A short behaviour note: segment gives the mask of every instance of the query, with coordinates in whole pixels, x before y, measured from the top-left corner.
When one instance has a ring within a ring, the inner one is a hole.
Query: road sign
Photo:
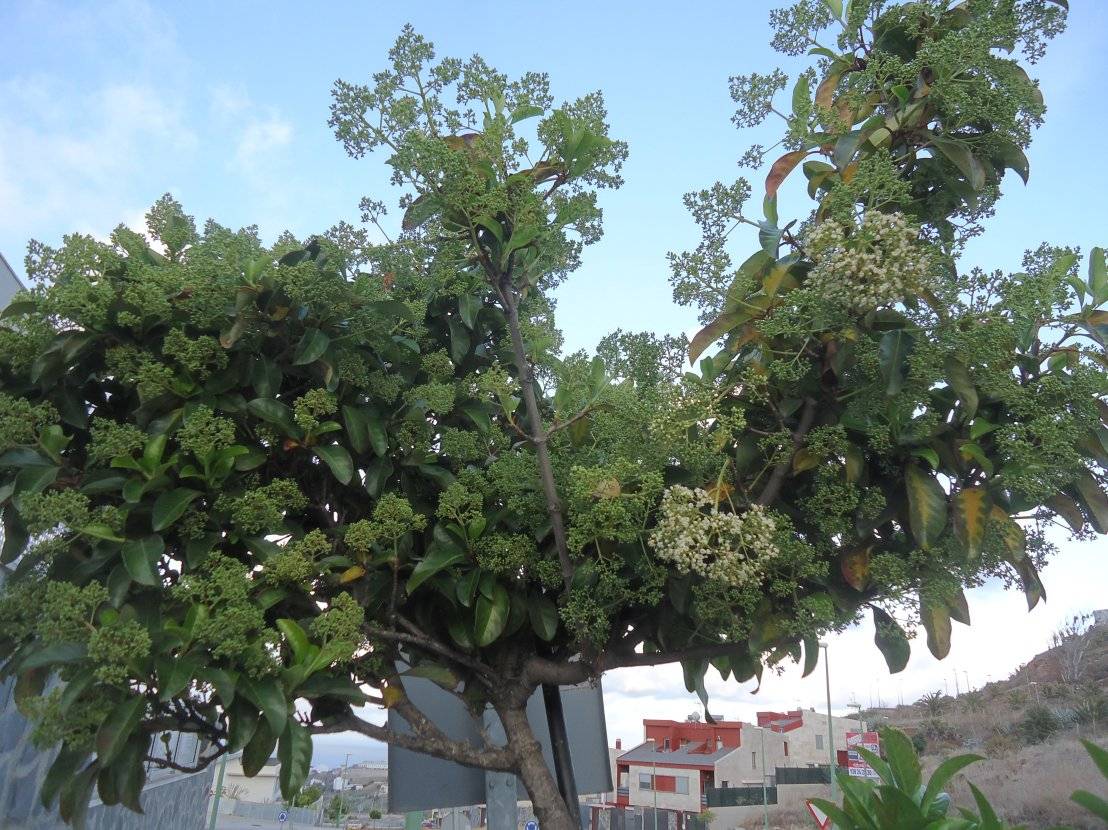
[[[820,830],[828,830],[831,826],[831,820],[821,809],[814,805],[811,801],[806,801],[807,808],[816,822]]]
[[[538,823],[533,819],[526,822],[525,826],[525,830],[538,830]]]
[[[278,815],[278,822],[282,824],[288,821],[288,812],[285,810],[281,810]]]
[[[877,732],[846,732],[846,738],[848,753],[847,772],[850,777],[874,780],[880,780],[879,774],[868,764],[857,750],[859,746],[875,754],[880,753],[879,737]]]

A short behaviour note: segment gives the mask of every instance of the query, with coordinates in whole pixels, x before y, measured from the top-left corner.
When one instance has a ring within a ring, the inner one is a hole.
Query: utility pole
[[[222,757],[214,790],[212,808],[208,830],[215,830],[220,802],[221,800],[223,783],[227,760],[227,755],[225,752]]]
[[[764,735],[764,727],[759,727],[760,740],[761,746],[762,785],[763,795],[764,819],[764,829],[769,830],[768,799],[766,781],[766,776],[767,772],[765,760]]]
[[[657,777],[656,772],[657,762],[655,757],[652,763],[652,776],[651,787],[653,795],[653,816],[654,830],[658,830],[658,817],[657,813],[658,809],[657,800]],[[654,751],[656,752],[657,748],[655,743]]]
[[[824,650],[827,712],[829,764],[829,792],[831,801],[835,801],[835,767],[836,769],[833,735],[829,673],[829,650],[827,642],[820,642],[818,646]]]

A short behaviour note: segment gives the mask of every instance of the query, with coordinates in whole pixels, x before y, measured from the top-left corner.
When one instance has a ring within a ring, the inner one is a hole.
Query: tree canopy
[[[1028,179],[1027,145],[1044,112],[1043,95],[1026,70],[1064,26],[1065,4],[1033,0],[800,2],[771,15],[778,50],[816,59],[791,85],[781,71],[731,79],[739,127],[778,114],[786,127],[779,148],[748,150],[745,162],[768,166],[759,215],[746,212],[756,188],[743,179],[688,194],[685,201],[704,236],[695,250],[670,254],[675,300],[699,307],[705,328],[693,338],[615,331],[593,355],[562,354],[550,294],[602,232],[597,190],[617,186],[628,146],[610,137],[599,92],[555,106],[544,74],[509,80],[478,58],[436,60],[431,44],[407,27],[370,84],[336,82],[330,124],[352,157],[383,151],[402,192],[402,232],[389,239],[381,200],[363,200],[364,228],[341,224],[310,239],[263,244],[254,229],[201,228],[167,195],[149,211],[147,236],[120,226],[107,242],[73,234],[58,248],[32,242],[26,264],[37,285],[15,299],[0,319],[0,481],[5,561],[15,569],[0,598],[0,656],[42,744],[62,748],[41,793],[77,822],[95,785],[103,801],[137,808],[146,762],[175,765],[150,747],[150,736],[171,729],[197,732],[209,742],[199,766],[240,748],[248,774],[278,751],[285,797],[300,791],[311,763],[311,734],[349,730],[472,766],[518,773],[551,830],[571,826],[522,709],[538,685],[588,681],[615,667],[681,662],[688,688],[702,697],[708,669],[743,682],[790,658],[815,668],[818,637],[870,614],[891,672],[903,669],[916,625],[938,658],[948,652],[952,620],[970,623],[964,590],[993,575],[1022,586],[1032,607],[1045,593],[1037,572],[1053,549],[1047,528],[1062,521],[1076,537],[1108,532],[1107,277],[1104,254],[1040,245],[1016,274],[963,267],[959,255],[1013,179]],[[454,742],[407,700],[400,673],[432,679],[477,710],[496,707],[509,745]],[[792,222],[781,219],[777,191],[788,176],[805,176],[813,205]],[[393,707],[414,729],[401,735],[359,716],[359,706]],[[746,224],[757,230],[753,253],[733,251]]]

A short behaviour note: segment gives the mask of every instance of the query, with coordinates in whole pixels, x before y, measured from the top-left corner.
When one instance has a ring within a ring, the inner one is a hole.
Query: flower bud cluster
[[[902,213],[884,213],[869,210],[858,225],[846,225],[830,218],[818,224],[804,239],[804,248],[814,265],[808,276],[808,284],[828,300],[858,311],[866,311],[896,303],[928,287],[932,281],[930,256],[918,236],[919,232]]]
[[[649,542],[659,559],[673,563],[681,574],[692,572],[709,579],[738,587],[760,579],[766,563],[779,555],[774,539],[777,524],[761,505],[755,505],[742,515],[721,512],[705,490],[676,485],[667,489],[662,499],[658,522]]]

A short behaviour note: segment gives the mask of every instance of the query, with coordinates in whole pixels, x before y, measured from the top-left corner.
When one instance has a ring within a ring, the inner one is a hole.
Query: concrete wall
[[[777,764],[783,766],[806,766],[810,764],[827,764],[829,760],[827,736],[828,728],[826,715],[804,710],[804,724],[799,728],[782,734],[782,738],[789,743],[789,756]],[[832,717],[832,725],[835,749],[846,749],[846,731],[858,731],[859,725],[856,719]],[[817,748],[816,735],[822,737],[822,748]]]
[[[771,825],[777,813],[784,812],[794,813],[799,810],[804,810],[806,800],[815,797],[827,797],[828,791],[827,785],[801,785],[777,786],[778,804],[770,804],[768,809]],[[739,807],[717,807],[710,809],[715,817],[711,823],[711,830],[735,830],[735,828],[761,828],[765,809],[759,805]]]
[[[787,735],[777,734],[765,728],[760,736],[758,728],[748,728],[744,730],[744,743],[740,748],[716,762],[715,771],[715,786],[720,788],[760,785],[766,770],[771,777],[777,765],[785,766],[784,744],[788,739]],[[764,770],[762,743],[764,738]]]
[[[646,807],[656,807],[663,809],[701,812],[700,770],[685,768],[656,766],[649,764],[632,764],[630,765],[629,786],[629,801],[631,805]],[[688,779],[688,793],[663,792],[639,787],[639,774],[665,776],[684,777]]]
[[[273,802],[280,799],[279,780],[279,766],[273,758],[253,777],[246,777],[239,757],[228,760],[223,781],[224,792],[237,800],[262,804]]]

